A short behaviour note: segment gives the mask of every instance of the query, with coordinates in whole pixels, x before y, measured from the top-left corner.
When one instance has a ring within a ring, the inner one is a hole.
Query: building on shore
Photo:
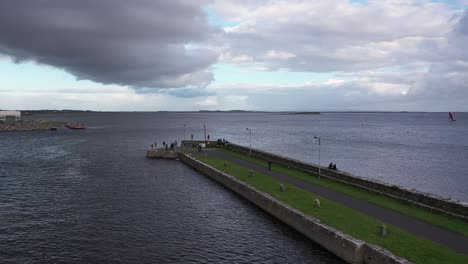
[[[21,120],[21,112],[19,111],[8,111],[2,110],[4,111],[0,111],[0,122],[13,123],[14,123]]]

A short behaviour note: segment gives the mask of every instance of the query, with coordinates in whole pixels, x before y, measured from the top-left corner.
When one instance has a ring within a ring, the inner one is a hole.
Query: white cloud
[[[347,100],[342,108],[352,107],[349,100],[353,98],[362,102],[359,109],[372,108],[373,102],[366,106],[365,102],[384,101],[383,95],[388,97],[388,103],[381,103],[381,107],[400,107],[407,104],[429,110],[433,109],[432,101],[442,98],[447,101],[440,104],[447,106],[453,105],[468,110],[464,104],[456,105],[463,98],[468,102],[468,50],[465,45],[468,41],[468,13],[453,7],[446,3],[415,0],[371,0],[366,4],[354,3],[348,0],[324,1],[284,0],[260,1],[227,1],[214,1],[212,8],[227,18],[238,22],[237,26],[225,31],[225,44],[221,50],[221,54],[230,54],[222,58],[223,62],[245,66],[263,67],[268,70],[288,69],[292,71],[311,72],[335,72],[336,77],[341,75],[348,79],[312,85],[284,84],[225,84],[219,88],[216,83],[209,86],[224,90],[237,88],[247,94],[285,89],[283,96],[287,97],[286,90],[293,94],[304,88],[304,96],[320,96],[318,89],[328,89],[332,87],[341,87],[341,94],[334,94],[334,98],[346,95]],[[236,56],[242,56],[250,60],[235,60]],[[274,102],[270,102],[271,107],[278,105]],[[426,101],[428,108],[423,108]],[[363,94],[368,99],[363,100]]]
[[[197,101],[194,103],[198,106],[205,107],[210,107],[208,108],[219,106],[218,98],[215,96],[209,96],[201,100]]]

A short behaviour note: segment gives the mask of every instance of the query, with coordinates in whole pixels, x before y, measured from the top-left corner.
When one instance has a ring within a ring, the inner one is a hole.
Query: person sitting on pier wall
[[[333,163],[332,162],[328,165],[328,169],[333,169]]]
[[[336,164],[334,164],[332,168],[333,170],[337,170]]]

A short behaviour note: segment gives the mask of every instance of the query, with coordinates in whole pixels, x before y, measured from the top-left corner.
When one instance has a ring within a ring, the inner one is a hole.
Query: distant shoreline
[[[23,116],[30,116],[40,114],[68,114],[91,113],[247,113],[245,114],[252,113],[279,114],[305,115],[314,114],[340,113],[345,114],[352,114],[360,113],[369,114],[399,113],[446,113],[446,111],[438,111],[434,112],[426,111],[367,111],[363,110],[351,111],[353,110],[347,111],[265,111],[243,110],[212,110],[178,111],[168,111],[164,110],[154,111],[105,111],[83,110],[18,110],[21,111]],[[457,113],[468,113],[463,111],[451,111]]]

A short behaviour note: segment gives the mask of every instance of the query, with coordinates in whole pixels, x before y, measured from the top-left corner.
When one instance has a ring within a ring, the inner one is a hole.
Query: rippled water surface
[[[181,130],[180,125],[192,119],[184,115],[174,114],[74,114],[67,116],[45,116],[41,118],[84,122],[90,127],[83,131],[66,130],[39,132],[14,132],[0,134],[0,263],[341,263],[341,261],[320,247],[218,184],[201,175],[177,161],[149,160],[144,157],[144,150],[152,141],[175,140]],[[199,116],[200,120],[208,116]]]
[[[342,263],[332,255],[223,187],[176,161],[148,160],[144,158],[144,149],[154,142],[159,143],[180,140],[193,134],[196,140],[203,138],[203,123],[212,139],[222,138],[245,145],[249,145],[249,134],[246,128],[252,129],[252,146],[261,149],[318,164],[318,142],[312,137],[321,136],[321,164],[336,162],[338,168],[358,175],[458,199],[468,201],[468,185],[465,180],[468,169],[468,114],[457,114],[457,123],[448,123],[446,113],[425,113],[351,114],[329,113],[318,115],[297,115],[230,113],[82,113],[78,114],[36,116],[36,118],[72,121],[88,124],[88,129],[83,131],[66,130],[39,132],[0,133],[0,263],[163,263],[186,262],[213,263]]]

